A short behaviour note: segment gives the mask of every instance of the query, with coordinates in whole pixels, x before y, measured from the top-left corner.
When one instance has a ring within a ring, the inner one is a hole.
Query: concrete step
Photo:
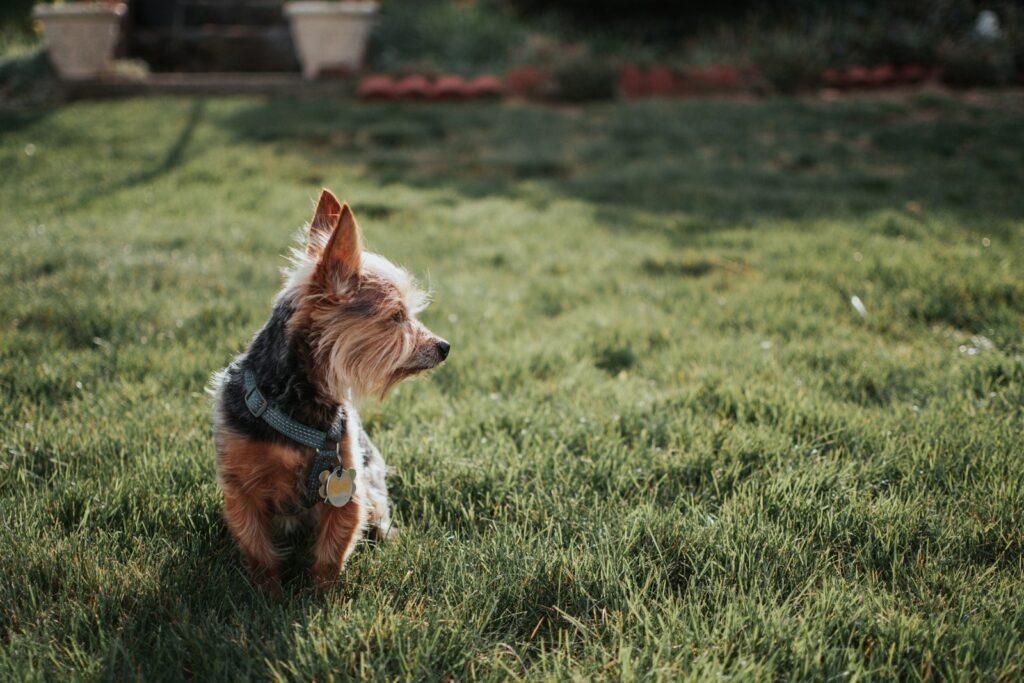
[[[143,79],[126,79],[106,78],[88,81],[62,83],[63,94],[68,100],[116,98],[146,95],[251,95],[274,96],[304,99],[352,96],[354,88],[353,82],[340,80],[306,81],[298,73],[192,73],[176,72],[172,73],[153,73]]]
[[[144,60],[153,71],[216,72],[298,72],[300,67],[288,26],[207,25],[198,27],[186,27],[177,29],[137,28],[128,34],[128,56]]]

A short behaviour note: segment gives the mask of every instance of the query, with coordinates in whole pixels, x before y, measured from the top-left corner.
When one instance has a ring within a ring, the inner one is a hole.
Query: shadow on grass
[[[65,209],[73,208],[77,209],[90,206],[96,201],[113,193],[131,189],[151,183],[181,166],[185,160],[186,152],[194,137],[196,131],[206,117],[207,105],[205,100],[197,99],[192,101],[177,135],[160,158],[151,165],[143,169],[133,172],[118,180],[114,180],[99,188],[87,186],[74,193],[65,193],[58,201]],[[8,133],[45,122],[55,110],[47,109],[32,113],[8,112],[0,111],[0,133]]]
[[[676,238],[764,220],[855,217],[887,208],[903,210],[909,203],[960,216],[1006,218],[1024,216],[1024,196],[1015,190],[1024,158],[1024,117],[1012,106],[978,106],[924,96],[895,101],[853,100],[834,104],[803,100],[771,100],[754,104],[732,101],[655,101],[574,109],[516,105],[366,104],[347,102],[264,101],[219,122],[233,135],[250,142],[286,143],[322,163],[357,163],[381,183],[451,189],[466,197],[523,196],[539,201],[526,185],[543,187],[542,196],[576,198],[600,207],[599,219],[610,228],[634,231],[648,226]],[[637,213],[678,214],[668,225],[635,220]]]
[[[320,612],[350,599],[343,588],[329,596],[318,596],[300,566],[308,567],[309,544],[300,539],[286,563],[287,572],[281,597],[270,597],[250,580],[228,531],[218,517],[215,524],[180,532],[178,541],[182,552],[179,560],[169,559],[161,564],[155,589],[142,594],[130,608],[118,636],[119,642],[105,662],[106,674],[112,677],[159,679],[197,676],[202,679],[248,678],[265,669],[266,661],[252,656],[252,648],[265,653],[271,638],[304,627]],[[206,519],[206,511],[197,506],[192,516]]]
[[[169,172],[180,165],[183,161],[185,152],[193,137],[196,129],[202,120],[206,109],[205,100],[195,100],[190,107],[181,130],[174,142],[169,146],[162,160],[151,168],[129,177],[114,186],[112,190],[127,189],[150,182]]]
[[[74,201],[76,206],[86,206],[97,199],[108,194],[130,189],[150,183],[172,171],[183,163],[186,151],[194,136],[196,129],[203,120],[206,110],[206,102],[201,99],[196,99],[192,103],[186,115],[180,131],[161,159],[151,167],[133,174],[104,188],[104,192],[88,191]]]

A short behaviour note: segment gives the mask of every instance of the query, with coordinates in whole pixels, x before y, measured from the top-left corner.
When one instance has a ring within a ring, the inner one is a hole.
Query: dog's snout
[[[448,357],[450,349],[450,344],[446,341],[442,340],[437,343],[436,346],[439,356],[442,361]]]

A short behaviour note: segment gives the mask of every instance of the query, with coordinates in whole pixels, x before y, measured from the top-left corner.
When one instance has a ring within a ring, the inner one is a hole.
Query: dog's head
[[[304,335],[315,370],[326,391],[337,400],[344,399],[350,389],[357,397],[374,396],[381,398],[401,380],[437,366],[448,357],[450,344],[427,329],[416,317],[429,303],[429,298],[408,272],[379,255],[362,250],[360,229],[348,204],[342,205],[331,192],[323,190],[310,225],[305,250],[296,254],[297,267],[292,273],[288,289],[294,291],[296,309],[289,325],[291,333]]]

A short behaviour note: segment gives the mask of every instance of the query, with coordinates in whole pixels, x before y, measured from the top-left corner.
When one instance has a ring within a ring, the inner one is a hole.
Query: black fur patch
[[[296,310],[291,300],[281,300],[275,307],[269,320],[254,338],[246,352],[239,356],[228,369],[220,395],[220,408],[226,424],[232,431],[257,441],[276,442],[294,446],[296,444],[250,413],[244,399],[243,366],[253,370],[260,392],[292,419],[308,426],[327,432],[338,419],[345,419],[338,404],[322,394],[310,378],[311,370],[305,339],[292,339],[286,325]]]

